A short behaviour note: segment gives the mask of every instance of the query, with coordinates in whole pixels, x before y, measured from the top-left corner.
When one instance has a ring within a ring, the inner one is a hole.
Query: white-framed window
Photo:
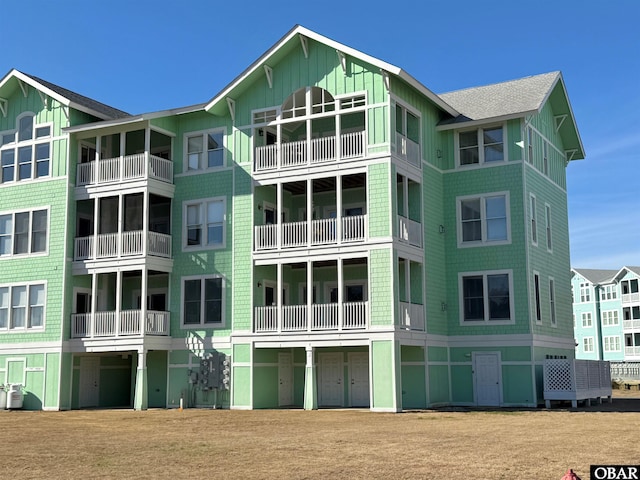
[[[534,304],[535,316],[536,322],[540,323],[542,321],[541,312],[541,305],[540,282],[540,275],[536,272],[534,272]]]
[[[548,176],[549,175],[548,158],[548,143],[545,141],[543,141],[543,173]]]
[[[530,164],[534,164],[534,133],[532,127],[528,127],[527,130],[527,138],[528,154],[527,159]]]
[[[534,194],[530,194],[530,205],[529,212],[531,235],[531,240],[533,245],[536,246],[537,244],[537,213],[536,198]]]
[[[514,323],[512,291],[512,274],[510,270],[502,271],[480,272],[459,273],[460,308],[461,324],[496,323]]]
[[[219,168],[225,167],[224,129],[215,129],[199,132],[193,132],[185,134],[184,139],[184,171],[187,172]]]
[[[546,236],[546,240],[547,250],[552,253],[552,228],[551,213],[551,209],[550,205],[545,203],[545,208]]]
[[[466,131],[459,131],[457,137],[458,149],[458,166],[480,165],[497,162],[502,162],[506,160],[505,149],[504,128],[502,124],[498,126],[487,127]]]
[[[47,249],[48,232],[49,228],[48,219],[48,209],[32,210],[0,213],[0,258],[38,253],[45,253]]]
[[[500,192],[474,196],[457,197],[458,230],[458,246],[473,246],[510,243],[509,192]]]
[[[0,285],[0,331],[5,330],[13,331],[26,330],[36,330],[44,328],[45,319],[46,287],[46,283],[30,283],[24,284]]]
[[[27,111],[16,118],[16,130],[0,132],[0,183],[2,184],[46,177],[50,175],[52,123],[35,124],[35,114]]]
[[[553,326],[557,325],[556,313],[555,290],[555,282],[553,278],[549,278],[549,299],[550,315],[551,325]]]
[[[182,282],[182,328],[209,327],[220,327],[225,325],[225,278],[220,275],[203,276],[183,277]]]
[[[605,336],[603,340],[604,340],[604,351],[615,352],[619,352],[621,349],[621,345],[620,336],[616,335],[617,336]]]
[[[183,202],[183,247],[185,250],[211,248],[224,248],[226,237],[226,197],[218,197],[202,200]]]
[[[600,292],[600,300],[602,301],[613,300],[617,299],[617,290],[616,285],[611,284],[609,285],[605,285],[601,287]]]
[[[590,298],[591,288],[589,283],[581,283],[580,286],[580,302],[584,303],[585,302],[590,302]]]
[[[581,314],[582,322],[582,327],[586,328],[591,327],[592,327],[592,313],[590,312],[584,312]]]
[[[602,326],[615,326],[619,325],[619,315],[618,310],[608,310],[602,312]]]
[[[395,107],[396,153],[405,157],[414,162],[420,163],[422,156],[420,144],[420,117],[418,113],[411,111],[403,105],[396,103]]]
[[[594,350],[594,341],[593,337],[584,337],[583,340],[583,351],[586,352],[593,352]]]

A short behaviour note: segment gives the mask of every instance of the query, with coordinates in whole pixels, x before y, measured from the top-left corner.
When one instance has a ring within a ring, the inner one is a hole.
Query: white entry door
[[[97,407],[99,404],[99,385],[100,359],[97,357],[81,357],[80,364],[79,406],[80,408],[93,407]]]
[[[369,370],[368,353],[364,352],[362,353],[349,353],[349,365],[350,387],[350,406],[355,407],[369,407],[370,402],[369,398]]]
[[[502,387],[501,382],[500,355],[496,352],[487,352],[485,353],[473,352],[473,374],[475,390],[476,404],[479,406],[500,406],[501,402],[501,393]]]
[[[278,353],[279,361],[278,365],[279,385],[279,406],[289,406],[293,404],[293,376],[292,357],[290,353]]]
[[[343,353],[320,353],[319,358],[320,367],[319,378],[320,387],[319,389],[318,402],[319,406],[343,406],[344,391],[343,376]]]

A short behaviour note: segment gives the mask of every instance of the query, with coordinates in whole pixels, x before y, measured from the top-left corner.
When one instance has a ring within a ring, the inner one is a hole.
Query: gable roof
[[[441,109],[453,116],[457,116],[460,114],[441,98],[403,70],[397,67],[316,33],[297,24],[276,43],[215,96],[206,105],[205,110],[215,114],[223,114],[227,108],[225,99],[237,97],[244,89],[242,84],[265,74],[261,67],[270,63],[277,63],[283,56],[296,47],[300,47],[302,39],[310,39],[328,46],[337,50],[348,56],[357,58],[393,75],[398,77],[413,87],[428,98]]]
[[[129,117],[129,114],[125,112],[49,82],[34,76],[13,69],[0,80],[0,92],[5,88],[10,88],[14,80],[25,83],[29,85],[64,105],[89,114],[101,119],[106,120]]]
[[[436,129],[444,130],[517,118],[521,118],[540,113],[544,105],[549,101],[555,117],[556,129],[560,135],[568,161],[586,158],[582,142],[568,97],[561,72],[557,71],[504,82],[445,93],[439,96],[463,114],[455,118],[441,121]]]
[[[625,276],[627,272],[631,272],[635,274],[639,277],[640,277],[640,267],[634,266],[623,266],[620,270],[616,272],[614,279],[618,280]]]
[[[613,283],[618,272],[617,270],[591,269],[580,269],[572,268],[572,272],[581,276],[588,280],[591,283],[595,285]]]

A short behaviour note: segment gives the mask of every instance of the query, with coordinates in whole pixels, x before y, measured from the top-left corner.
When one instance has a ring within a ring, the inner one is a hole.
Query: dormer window
[[[504,149],[503,126],[498,127],[482,128],[475,130],[459,132],[458,136],[459,154],[459,166],[476,165],[481,165],[487,163],[505,161]]]

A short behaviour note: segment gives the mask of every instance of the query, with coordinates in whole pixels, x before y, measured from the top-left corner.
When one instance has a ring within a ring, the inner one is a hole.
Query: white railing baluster
[[[317,245],[336,243],[336,218],[330,218],[326,219],[312,220],[312,231],[313,233],[312,244]]]

